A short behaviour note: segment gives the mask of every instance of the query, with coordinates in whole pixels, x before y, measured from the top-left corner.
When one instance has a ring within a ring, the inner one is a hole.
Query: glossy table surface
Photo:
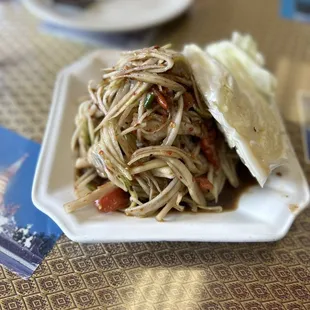
[[[5,310],[18,309],[109,309],[113,310],[134,309],[140,310],[155,309],[196,309],[310,309],[310,208],[298,217],[285,239],[278,242],[268,243],[171,243],[167,242],[149,243],[78,244],[62,237],[31,278],[25,281],[0,266],[0,307]],[[197,0],[188,14],[157,29],[152,43],[160,44],[171,42],[179,49],[184,43],[193,42],[201,44],[230,36],[233,30],[252,33],[266,57],[268,68],[274,72],[279,81],[277,98],[295,149],[309,178],[310,172],[309,166],[304,163],[297,106],[297,94],[299,90],[310,90],[310,25],[284,20],[279,17],[278,1],[265,0],[253,1],[245,0]],[[68,41],[38,32],[39,21],[27,12],[16,1],[1,1],[0,6],[0,124],[39,142],[44,132],[56,74],[62,67],[76,60],[94,47]]]

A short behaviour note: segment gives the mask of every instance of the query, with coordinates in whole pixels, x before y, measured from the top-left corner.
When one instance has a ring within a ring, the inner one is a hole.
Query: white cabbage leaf
[[[272,170],[286,162],[287,158],[287,146],[284,127],[274,103],[275,79],[271,74],[260,66],[262,60],[255,47],[249,43],[245,44],[239,39],[239,44],[242,48],[232,42],[224,41],[209,45],[206,52],[194,44],[184,46],[183,53],[188,59],[193,70],[194,76],[211,114],[217,121],[220,128],[223,132],[230,147],[235,148],[240,158],[262,187]]]

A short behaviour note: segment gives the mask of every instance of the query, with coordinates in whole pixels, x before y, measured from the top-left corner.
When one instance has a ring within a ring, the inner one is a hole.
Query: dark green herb
[[[144,106],[146,109],[150,109],[152,108],[152,104],[155,98],[155,97],[154,93],[150,92],[152,93],[148,93],[145,100],[144,105]]]

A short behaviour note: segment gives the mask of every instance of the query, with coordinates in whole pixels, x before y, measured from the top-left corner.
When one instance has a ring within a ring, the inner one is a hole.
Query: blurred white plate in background
[[[113,32],[132,31],[155,26],[172,19],[178,16],[187,10],[194,0],[102,0],[96,1],[88,7],[84,9],[80,9],[73,6],[55,4],[53,0],[22,0],[28,10],[38,17],[46,22],[55,24],[66,27],[83,30],[94,31]]]

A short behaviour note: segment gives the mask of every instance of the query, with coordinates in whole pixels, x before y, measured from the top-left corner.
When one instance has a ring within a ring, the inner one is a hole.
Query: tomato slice
[[[195,179],[199,186],[203,191],[208,191],[213,189],[213,185],[208,179],[206,176],[199,176],[201,177],[196,177]]]
[[[121,189],[122,188],[117,188],[115,189],[98,200],[95,201],[95,204],[99,211],[104,213],[111,212],[115,211],[119,209],[125,208],[128,206],[129,202],[129,194]]]

